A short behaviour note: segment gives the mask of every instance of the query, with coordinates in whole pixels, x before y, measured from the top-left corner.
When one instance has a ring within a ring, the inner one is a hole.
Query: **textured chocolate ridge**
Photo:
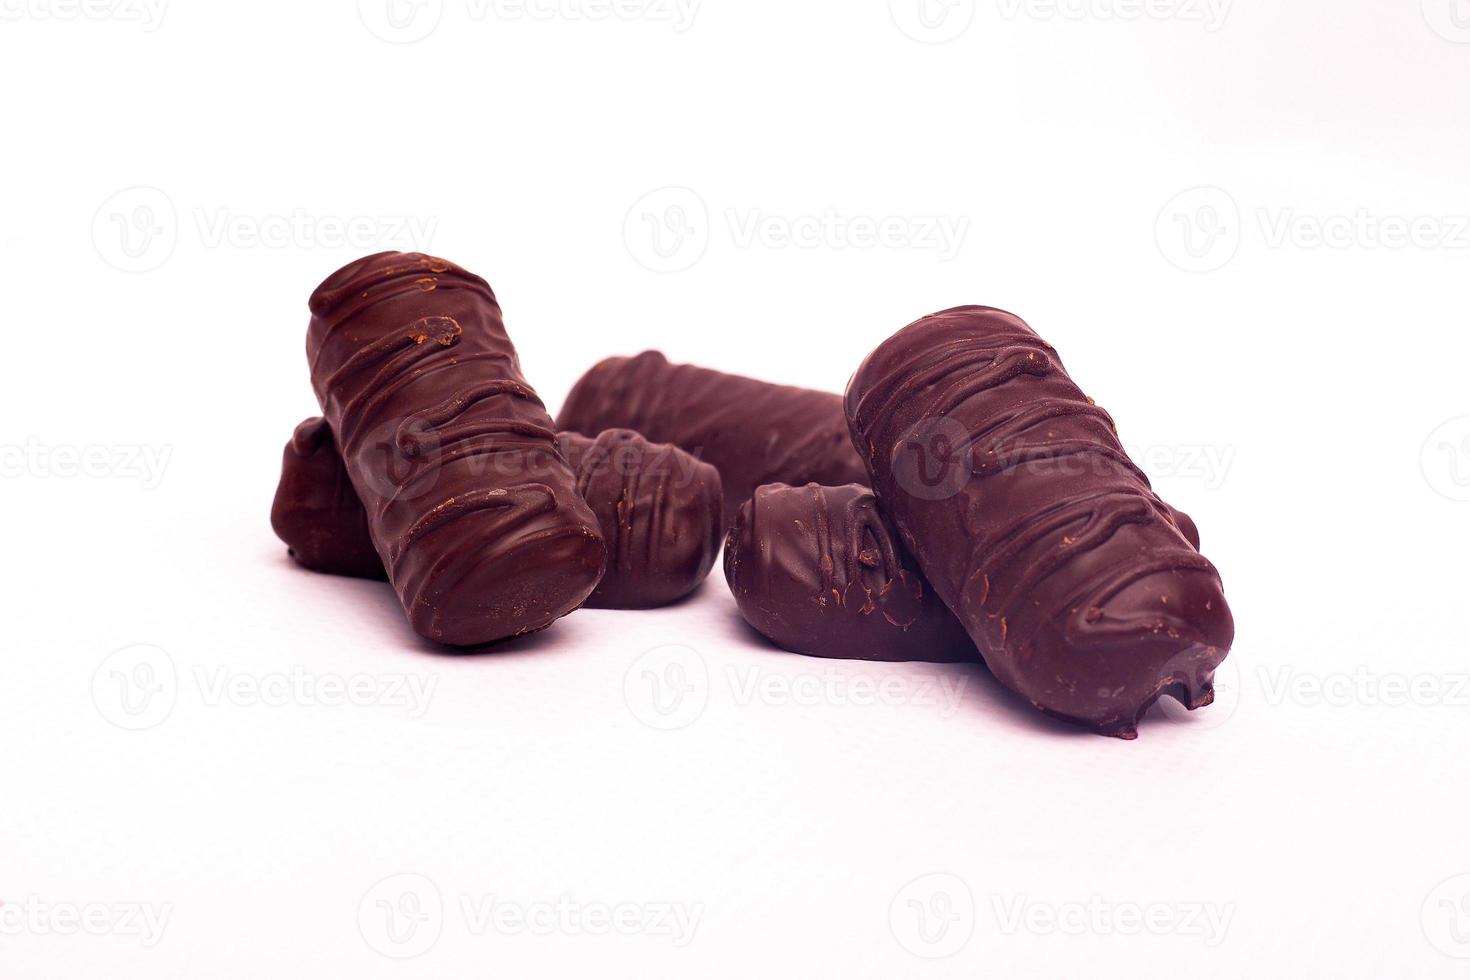
[[[307,350],[313,385],[338,444],[352,484],[367,510],[369,533],[414,629],[429,640],[466,647],[539,630],[581,605],[599,582],[606,556],[597,522],[576,491],[573,474],[555,448],[551,419],[523,376],[493,293],[486,282],[445,260],[421,254],[383,253],[353,262],[328,278],[312,295]]]
[[[714,564],[720,543],[722,495],[719,472],[672,446],[650,443],[628,430],[610,430],[593,439],[574,433],[559,434],[556,445],[576,475],[576,487],[600,523],[608,553],[607,571],[585,606],[620,609],[649,608],[669,604],[689,594],[704,581]],[[368,533],[366,512],[352,486],[325,419],[303,421],[285,451],[282,474],[272,514],[274,528],[299,563],[316,571],[378,579],[387,578]]]
[[[883,661],[977,662],[981,657],[964,629],[928,586],[879,513],[874,495],[862,485],[793,487],[779,484],[760,487],[741,507],[726,540],[724,572],[741,613],[752,627],[785,649],[812,656]]]
[[[1192,709],[1213,700],[1213,674],[1233,641],[1233,624],[1217,572],[1189,540],[1194,527],[1160,500],[1119,443],[1111,419],[1071,382],[1054,350],[1017,317],[988,307],[963,307],[923,318],[886,341],[860,366],[847,391],[846,408],[855,444],[860,446],[882,506],[928,579],[968,630],[996,677],[1044,711],[1122,737],[1135,737],[1138,717],[1162,694],[1174,695]]]
[[[575,385],[556,421],[562,430],[596,432],[611,428],[633,429],[655,442],[672,444],[715,466],[721,472],[725,493],[724,524],[732,523],[738,509],[761,485],[773,483],[839,485],[867,480],[866,472],[848,434],[840,395],[769,383],[694,366],[672,364],[660,353],[651,351],[632,357],[610,357],[591,368]]]

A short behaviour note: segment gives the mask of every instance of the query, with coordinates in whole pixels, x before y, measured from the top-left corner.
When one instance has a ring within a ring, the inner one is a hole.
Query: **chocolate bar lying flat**
[[[882,661],[979,661],[979,655],[964,629],[926,583],[880,516],[872,492],[860,485],[793,487],[779,484],[758,487],[752,500],[743,503],[726,539],[725,575],[742,614],[752,627],[786,650],[814,656]]]
[[[610,554],[606,574],[585,604],[590,607],[628,609],[661,606],[685,597],[701,584],[711,570],[720,544],[721,489],[718,471],[672,446],[650,444],[636,433],[611,429],[595,439],[565,432],[558,437],[558,447],[576,474],[578,490],[598,518]],[[299,564],[317,571],[379,579],[387,578],[368,534],[366,513],[352,486],[325,419],[303,421],[284,453],[282,474],[272,512],[273,526]]]
[[[1043,711],[1125,738],[1135,737],[1137,719],[1160,695],[1171,695],[1193,709],[1213,701],[1213,675],[1233,641],[1233,622],[1216,569],[1198,553],[1123,449],[1108,414],[1093,404],[1068,377],[1054,349],[1012,314],[984,307],[964,307],[925,317],[884,342],[861,366],[847,390],[846,408],[855,444],[861,448],[881,504],[930,583],[965,625],[995,676]]]
[[[670,364],[662,354],[650,351],[633,357],[612,357],[594,366],[576,383],[556,421],[563,431],[595,432],[610,428],[629,428],[653,441],[673,444],[717,467],[724,481],[726,526],[733,521],[740,504],[749,499],[757,487],[770,483],[839,485],[868,480],[848,433],[839,395],[773,384],[693,366]]]
[[[632,609],[665,606],[688,595],[703,582],[712,568],[721,544],[722,488],[718,470],[671,445],[650,443],[637,433],[613,428],[592,439],[568,432],[560,438],[578,479],[578,488],[600,522],[608,548],[608,571],[587,605],[605,608]]]
[[[388,252],[357,260],[329,277],[311,296],[307,351],[313,387],[339,445],[352,484],[366,508],[371,538],[414,629],[424,637],[450,645],[472,646],[541,629],[583,604],[601,579],[606,554],[596,519],[576,491],[573,473],[555,449],[550,417],[523,377],[493,292],[485,281],[444,260],[425,255]]]

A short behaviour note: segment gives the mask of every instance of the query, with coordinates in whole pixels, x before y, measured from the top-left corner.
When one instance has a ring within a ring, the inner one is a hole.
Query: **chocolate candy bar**
[[[742,615],[751,626],[782,648],[811,656],[886,661],[979,661],[979,655],[967,633],[925,582],[880,515],[872,492],[860,485],[794,487],[780,484],[758,487],[752,499],[743,504],[725,542],[724,572]]]
[[[308,569],[329,574],[386,580],[383,566],[369,534],[367,514],[351,482],[325,419],[318,417],[302,421],[285,447],[280,481],[271,511],[272,526],[279,538],[287,544],[289,556]]]
[[[725,525],[732,522],[741,503],[749,499],[757,487],[769,483],[840,485],[868,480],[848,433],[839,395],[773,384],[692,366],[670,364],[661,353],[651,351],[632,357],[612,357],[594,366],[576,383],[556,421],[562,430],[595,432],[610,428],[631,428],[653,441],[673,444],[715,466],[721,472],[725,494]]]
[[[862,364],[846,392],[846,409],[855,443],[863,454],[881,505],[929,581],[967,629],[996,677],[1044,711],[1122,738],[1136,737],[1136,721],[1151,703],[1167,693],[1194,709],[1213,701],[1213,672],[1229,651],[1235,629],[1216,569],[1193,547],[1118,441],[1111,418],[1072,383],[1055,351],[1017,317],[988,307],[961,307],[918,320],[885,342]]]
[[[716,469],[671,445],[650,443],[634,431],[613,429],[602,432],[595,440],[571,432],[561,437],[577,476],[577,487],[601,523],[608,550],[608,571],[587,605],[605,608],[632,609],[664,606],[688,595],[704,581],[713,566],[721,544],[722,478]]]
[[[366,507],[370,536],[415,631],[432,640],[456,646],[477,645],[542,629],[582,604],[602,577],[606,553],[597,521],[576,490],[574,475],[555,447],[550,417],[523,376],[494,294],[484,280],[447,261],[425,255],[386,252],[353,262],[328,278],[311,296],[307,351],[313,387],[339,445],[351,482]]]
[[[608,430],[595,439],[567,432],[558,436],[558,446],[576,475],[578,489],[598,519],[609,551],[608,570],[586,603],[588,607],[631,609],[665,605],[688,595],[705,579],[713,565],[720,543],[721,488],[718,471],[672,446],[650,444],[639,435],[625,430]],[[272,513],[274,527],[296,561],[315,571],[382,579],[387,576],[368,535],[366,513],[352,486],[324,419],[303,421],[285,452],[282,475]]]

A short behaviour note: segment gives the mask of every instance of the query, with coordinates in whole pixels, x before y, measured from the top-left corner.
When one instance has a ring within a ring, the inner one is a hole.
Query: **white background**
[[[0,246],[7,345],[0,437],[7,559],[0,577],[0,973],[7,977],[753,977],[1453,977],[1470,967],[1467,602],[1470,442],[1467,318],[1470,7],[1463,0],[1215,1],[872,0],[529,1],[430,0],[390,23],[386,3],[0,0],[0,74],[6,94]],[[1196,517],[1239,622],[1218,705],[1186,720],[1157,712],[1133,744],[1095,737],[1031,716],[977,670],[814,661],[772,651],[744,630],[718,569],[692,603],[651,613],[578,612],[547,633],[476,657],[445,656],[413,638],[386,586],[311,575],[290,565],[267,520],[282,444],[314,406],[302,353],[308,292],[332,270],[365,251],[416,246],[453,258],[492,281],[528,373],[553,410],[581,371],[603,356],[660,347],[673,359],[838,391],[870,348],[916,316],[968,301],[1015,310],[1055,345],[1171,501]],[[364,684],[365,705],[282,682]]]

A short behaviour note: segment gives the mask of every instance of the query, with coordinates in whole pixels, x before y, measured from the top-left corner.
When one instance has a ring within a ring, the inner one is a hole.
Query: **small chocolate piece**
[[[762,485],[771,483],[840,485],[868,480],[862,462],[851,444],[839,395],[759,381],[693,366],[670,364],[661,353],[651,351],[632,357],[613,357],[596,364],[576,383],[557,420],[561,430],[596,432],[609,428],[631,428],[653,441],[673,444],[715,466],[721,472],[725,494],[724,524],[731,524],[740,505]]]
[[[863,485],[794,487],[780,484],[758,487],[753,498],[742,505],[726,539],[724,572],[743,617],[758,631],[786,650],[813,656],[881,661],[967,662],[981,659],[967,633],[919,574],[880,515],[873,494]]]
[[[585,606],[618,609],[649,608],[669,604],[689,594],[703,582],[712,567],[720,546],[721,483],[718,471],[674,447],[650,443],[628,430],[608,430],[595,439],[572,433],[561,433],[557,445],[575,473],[578,490],[599,521],[609,553],[607,572]],[[367,531],[367,514],[353,489],[324,419],[303,421],[285,452],[282,476],[272,513],[274,527],[294,558],[306,567],[323,572],[381,579],[387,578]]]
[[[675,602],[695,590],[709,574],[721,545],[722,480],[718,470],[671,445],[650,443],[634,431],[614,429],[602,432],[595,440],[569,432],[561,436],[568,458],[577,474],[577,487],[601,524],[608,551],[607,573],[586,605],[603,608],[624,609],[652,608]]]
[[[353,485],[366,508],[370,535],[413,627],[422,636],[448,645],[473,646],[542,629],[583,604],[601,579],[606,554],[597,521],[576,491],[574,475],[556,449],[549,415],[523,377],[493,292],[484,280],[441,258],[389,251],[355,261],[328,278],[311,296],[307,351],[313,386],[337,441]]]
[[[927,579],[964,624],[996,677],[1044,711],[1125,738],[1135,737],[1137,719],[1164,693],[1195,708],[1212,702],[1214,672],[1229,650],[1235,629],[1217,571],[1195,549],[1118,441],[1112,420],[1073,384],[1052,347],[1012,314],[984,307],[964,307],[925,317],[884,342],[861,366],[847,390],[846,408],[855,444],[861,448],[881,504]]]
[[[284,450],[281,477],[271,511],[272,526],[279,538],[287,544],[290,556],[307,569],[329,574],[376,579],[388,578],[368,531],[367,514],[349,478],[326,421],[318,416],[300,423]]]

